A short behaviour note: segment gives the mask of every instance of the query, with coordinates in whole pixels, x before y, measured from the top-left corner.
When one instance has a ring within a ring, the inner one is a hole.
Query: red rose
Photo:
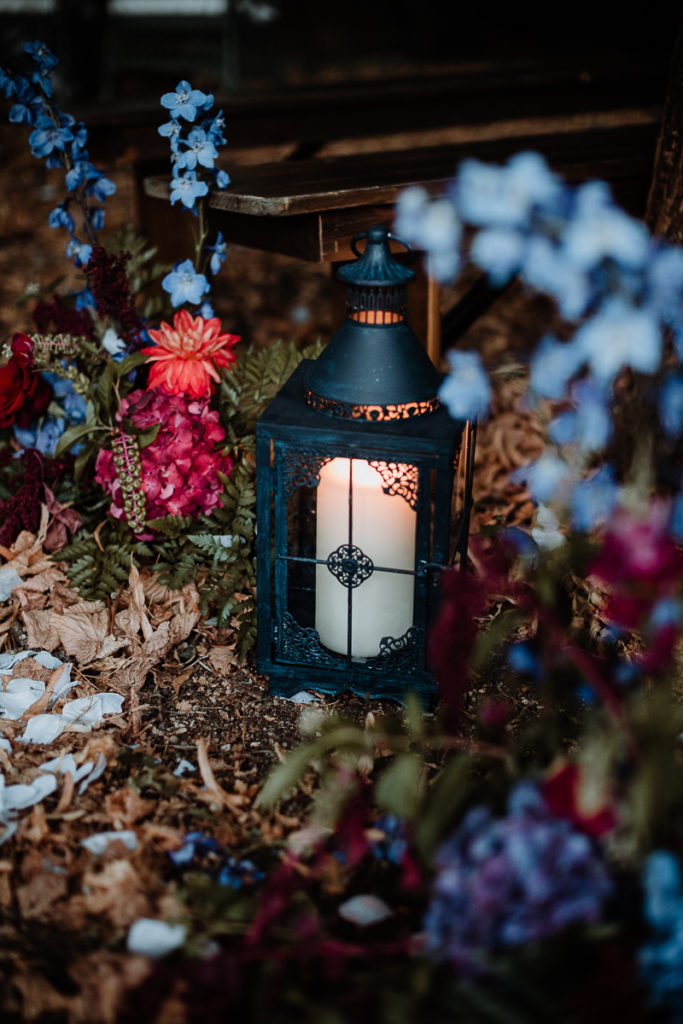
[[[12,355],[7,364],[0,368],[0,427],[10,426],[14,421],[23,403],[33,397],[38,384],[38,374],[34,372],[33,368],[31,339],[26,335],[15,332],[11,344]]]

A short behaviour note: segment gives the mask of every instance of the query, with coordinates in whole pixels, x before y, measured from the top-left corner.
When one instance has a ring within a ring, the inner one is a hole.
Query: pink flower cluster
[[[215,446],[224,440],[225,434],[216,411],[210,410],[206,398],[187,400],[186,396],[169,394],[156,389],[152,391],[135,390],[123,401],[116,418],[122,423],[128,417],[141,432],[160,422],[161,428],[154,442],[140,450],[142,473],[142,487],[147,501],[147,519],[152,520],[169,515],[197,516],[210,513],[219,503],[222,486],[217,473],[229,474],[233,460],[215,451]],[[111,451],[102,449],[96,459],[96,480],[113,498],[109,513],[119,520],[125,519],[121,483],[116,472]]]

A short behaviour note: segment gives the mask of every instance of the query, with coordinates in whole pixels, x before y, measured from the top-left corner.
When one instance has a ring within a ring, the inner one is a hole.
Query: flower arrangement
[[[381,717],[368,707],[362,724],[311,708],[301,715],[302,745],[280,760],[248,813],[275,808],[276,840],[263,841],[248,815],[249,841],[239,850],[233,832],[247,787],[226,794],[203,761],[206,800],[230,810],[230,824],[204,812],[205,831],[191,830],[167,858],[182,925],[138,920],[128,933],[128,949],[161,958],[130,996],[151,1020],[162,1011],[172,982],[209,1021],[238,1010],[246,1019],[424,1021],[599,1020],[608,1012],[625,1020],[683,1020],[683,771],[679,649],[683,522],[680,437],[683,426],[683,251],[658,241],[614,204],[606,186],[594,182],[570,190],[536,154],[521,154],[501,168],[467,160],[441,199],[410,189],[399,202],[396,231],[429,253],[438,278],[448,282],[468,260],[501,286],[515,277],[553,299],[565,327],[543,338],[530,360],[527,400],[547,432],[544,454],[516,473],[538,506],[532,531],[508,528],[472,541],[472,571],[447,571],[429,650],[442,704],[431,717],[409,696],[400,715]],[[223,137],[222,116],[209,116],[214,99],[183,81],[162,97],[173,170],[170,199],[196,218],[194,257],[157,269],[144,243],[129,236],[127,247],[99,245],[110,181],[89,162],[86,129],[56,107],[50,82],[55,59],[42,44],[31,43],[29,74],[0,73],[12,121],[28,125],[34,154],[64,168],[67,196],[49,222],[68,231],[67,253],[84,275],[84,288],[35,307],[36,332],[14,334],[0,369],[1,460],[12,482],[3,491],[0,546],[35,528],[42,504],[62,514],[51,545],[82,597],[112,599],[135,565],[152,564],[171,589],[201,578],[200,611],[220,625],[238,622],[241,655],[253,640],[253,422],[301,356],[292,345],[241,356],[209,306],[210,283],[228,252],[220,234],[209,246],[205,198],[230,180],[215,164]],[[496,388],[477,353],[455,349],[440,396],[454,416],[486,419]],[[312,799],[307,825],[288,834],[287,799],[298,784]],[[161,281],[167,311],[143,309],[132,278]],[[494,674],[502,695],[478,705],[472,680]],[[536,709],[514,725],[512,691]]]

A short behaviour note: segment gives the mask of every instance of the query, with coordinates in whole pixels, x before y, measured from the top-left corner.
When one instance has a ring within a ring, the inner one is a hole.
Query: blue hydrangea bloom
[[[168,109],[172,118],[184,118],[190,121],[194,121],[198,110],[210,107],[213,101],[213,96],[192,88],[189,82],[182,80],[176,87],[175,92],[164,94],[161,98],[161,105]]]
[[[194,305],[200,305],[203,296],[211,289],[205,276],[197,273],[190,258],[176,264],[173,270],[162,279],[162,287],[170,294],[172,306],[180,306],[186,303]]]
[[[604,465],[593,476],[576,484],[572,493],[571,502],[572,521],[577,530],[588,531],[600,525],[605,523],[617,503],[619,495],[619,487],[615,480],[612,466]]]
[[[13,428],[16,439],[24,448],[34,448],[47,457],[53,457],[59,440],[66,428],[66,423],[64,419],[47,416],[40,423],[26,429],[19,428],[15,423]]]
[[[187,171],[184,175],[174,177],[171,181],[171,186],[170,201],[172,205],[179,199],[185,207],[189,209],[193,208],[197,198],[207,195],[209,190],[206,182],[197,179],[197,173],[193,171]]]
[[[452,417],[461,420],[472,419],[485,416],[488,411],[492,394],[488,376],[482,365],[478,352],[452,350],[447,353],[447,358],[450,365],[450,371],[439,391],[439,398],[448,409]]]
[[[540,397],[558,399],[565,395],[570,378],[576,374],[584,361],[583,350],[574,342],[561,342],[552,336],[547,335],[542,338],[531,359],[529,386],[533,392]]]
[[[644,912],[653,933],[651,940],[642,946],[639,955],[640,974],[648,988],[652,1005],[665,1008],[672,1014],[665,1019],[679,1022],[683,1020],[683,896],[680,867],[677,859],[669,850],[658,850],[649,855],[643,868]]]
[[[653,374],[659,366],[662,352],[662,334],[657,320],[649,310],[636,307],[616,296],[605,301],[598,313],[579,328],[574,338],[574,342],[581,352],[584,360],[588,362],[598,383],[608,387],[622,368],[627,365],[642,373]]]
[[[662,427],[667,436],[673,439],[679,436],[683,427],[683,373],[675,373],[665,379],[661,387],[659,395],[659,414]]]
[[[573,924],[599,921],[603,906],[613,888],[604,865],[588,837],[548,812],[538,788],[533,782],[521,782],[511,791],[505,817],[495,818],[487,807],[478,806],[469,811],[454,834],[440,847],[435,856],[436,873],[431,901],[423,923],[428,951],[438,959],[450,960],[466,970],[481,953],[540,940]]]

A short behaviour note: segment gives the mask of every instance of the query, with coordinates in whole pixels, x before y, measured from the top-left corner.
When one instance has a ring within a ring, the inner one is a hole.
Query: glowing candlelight
[[[325,563],[316,565],[316,627],[322,644],[332,651],[346,654],[348,645],[348,601],[351,594],[352,610],[351,655],[355,658],[373,657],[379,653],[379,642],[384,637],[400,638],[413,624],[414,579],[412,575],[379,571],[383,569],[414,570],[416,512],[401,495],[384,494],[382,476],[368,461],[335,457],[321,469],[317,493],[316,558],[325,562],[333,552],[350,545],[372,561],[371,572],[365,559],[361,559],[361,571],[356,573],[357,585],[350,588],[343,582],[344,570],[354,575],[353,563],[344,563],[342,551],[339,579]],[[348,499],[352,466],[352,502]]]

